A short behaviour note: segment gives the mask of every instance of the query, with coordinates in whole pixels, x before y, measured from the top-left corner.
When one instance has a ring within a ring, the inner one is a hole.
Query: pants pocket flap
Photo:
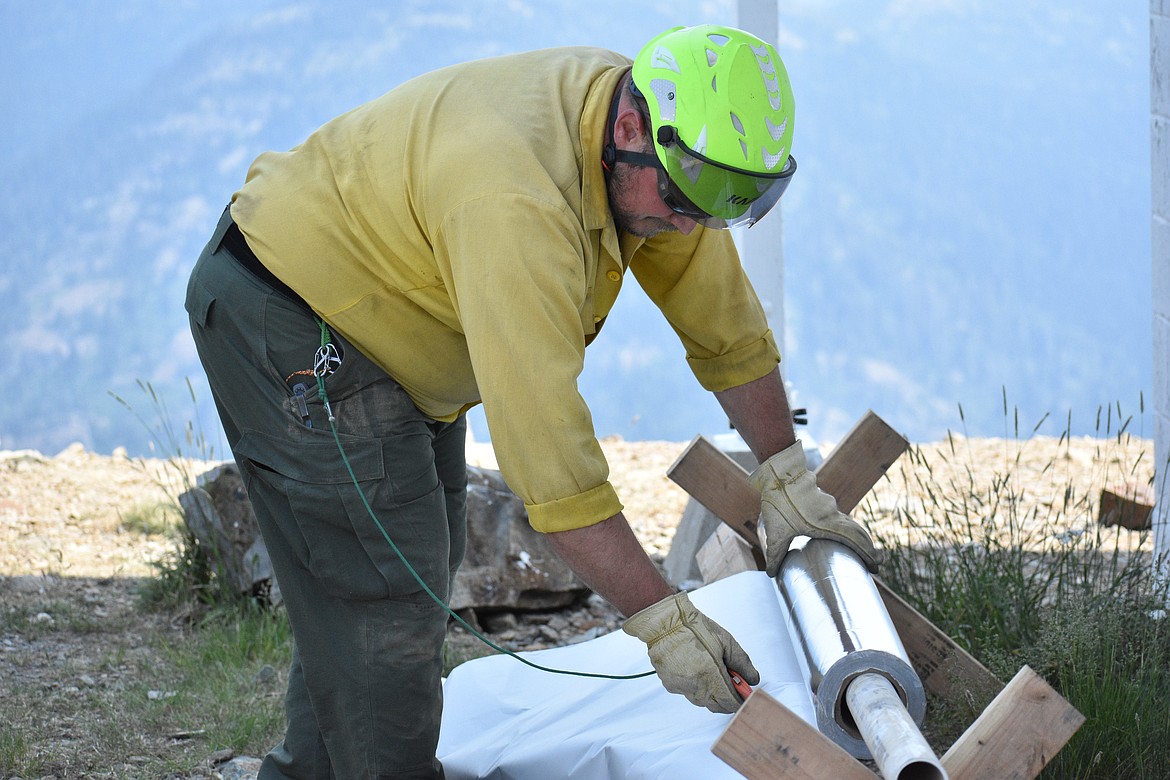
[[[384,478],[385,472],[381,440],[339,435],[344,450],[345,460],[331,434],[293,439],[280,438],[255,430],[246,430],[234,449],[236,454],[288,477],[308,484],[337,484],[351,481],[351,476],[346,466],[346,458],[358,482]]]

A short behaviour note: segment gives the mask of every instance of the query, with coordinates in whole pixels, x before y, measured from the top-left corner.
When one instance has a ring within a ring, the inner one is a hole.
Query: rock
[[[231,760],[235,757],[235,751],[230,748],[225,748],[212,753],[209,759],[212,764],[215,765],[221,764]]]
[[[271,605],[280,605],[282,599],[271,568],[271,562],[259,531],[259,527],[237,466],[229,462],[199,476],[197,486],[183,493],[179,498],[187,526],[208,552],[209,559],[217,574],[238,593],[263,597]]]
[[[84,456],[86,452],[83,444],[79,442],[72,442],[54,456],[54,459],[63,460],[77,459]]]
[[[254,674],[253,682],[262,686],[270,686],[277,678],[277,673],[274,667],[269,664],[265,664]]]
[[[553,551],[544,536],[531,528],[522,502],[507,486],[500,472],[468,465],[467,530],[467,552],[452,589],[451,604],[452,609],[505,607],[516,609],[539,609],[564,607],[588,589]]]
[[[455,610],[486,608],[541,609],[565,607],[588,589],[551,549],[545,537],[531,528],[522,501],[511,492],[499,471],[468,465],[467,527],[467,552],[451,592],[450,607]],[[228,463],[201,475],[197,486],[183,493],[179,499],[188,528],[206,549],[217,572],[238,593],[265,597],[274,606],[282,603],[259,529],[236,464]]]
[[[212,776],[219,780],[256,780],[259,771],[262,763],[260,759],[251,757],[236,757],[218,767]]]
[[[21,470],[33,465],[42,465],[50,462],[42,454],[34,450],[26,449],[21,450],[0,452],[0,462],[4,463],[9,470]]]
[[[516,615],[512,612],[487,613],[481,617],[481,622],[483,626],[489,633],[496,634],[502,634],[509,631],[513,632],[517,629],[519,624]]]

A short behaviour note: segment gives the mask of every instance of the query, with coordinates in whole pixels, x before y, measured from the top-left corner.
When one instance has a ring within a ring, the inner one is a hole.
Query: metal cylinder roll
[[[793,636],[798,638],[809,673],[819,730],[856,758],[867,759],[874,757],[851,713],[845,697],[849,684],[862,674],[875,673],[888,680],[917,727],[925,715],[925,692],[868,571],[855,553],[840,543],[817,538],[794,546],[785,557],[776,580],[788,610]]]

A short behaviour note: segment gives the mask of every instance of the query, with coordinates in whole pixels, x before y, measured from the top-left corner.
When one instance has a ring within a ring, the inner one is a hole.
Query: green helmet
[[[648,105],[655,152],[661,167],[658,186],[668,207],[709,227],[724,228],[753,224],[772,208],[786,189],[797,166],[790,153],[794,121],[794,101],[786,69],[774,47],[742,30],[714,24],[670,29],[649,41],[633,60],[632,84]]]

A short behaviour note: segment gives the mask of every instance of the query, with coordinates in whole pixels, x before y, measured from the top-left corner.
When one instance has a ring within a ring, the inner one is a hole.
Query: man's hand
[[[626,620],[622,629],[646,643],[651,662],[667,691],[685,696],[692,703],[718,713],[734,713],[742,703],[726,669],[733,668],[751,685],[759,684],[760,677],[745,651],[727,631],[696,609],[685,592],[679,592],[648,607]]]
[[[871,571],[875,571],[882,560],[867,531],[849,516],[839,511],[835,500],[818,488],[813,474],[808,470],[802,444],[799,441],[769,458],[751,474],[751,482],[761,493],[761,521],[765,547],[765,557],[769,576],[775,577],[793,539],[798,536],[829,539],[845,544],[859,555]]]

